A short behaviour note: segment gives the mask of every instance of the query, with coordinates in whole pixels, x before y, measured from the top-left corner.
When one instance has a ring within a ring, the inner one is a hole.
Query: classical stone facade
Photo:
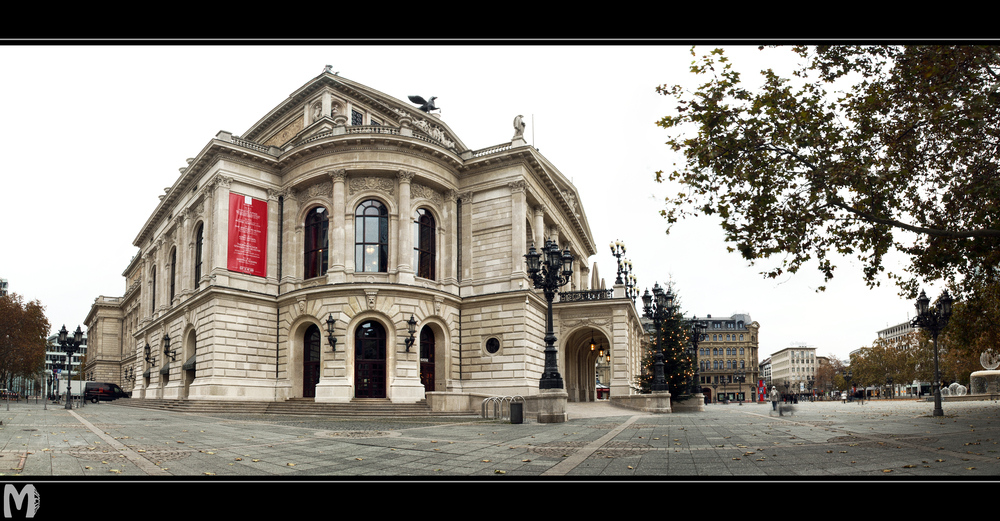
[[[756,401],[758,397],[757,385],[761,375],[758,363],[759,335],[760,324],[746,314],[735,314],[728,317],[698,317],[706,326],[700,343],[698,356],[700,377],[703,393],[716,399],[722,399],[722,395],[730,400],[745,401]],[[741,382],[737,375],[743,376]]]
[[[574,256],[575,273],[554,307],[560,366],[570,400],[594,400],[596,354],[589,351],[590,338],[599,338],[611,351],[611,394],[628,395],[642,330],[637,312],[622,288],[591,290],[589,260],[597,249],[574,185],[517,132],[510,143],[471,151],[438,116],[327,71],[302,86],[240,137],[222,131],[191,159],[139,231],[133,243],[139,250],[125,270],[126,290],[122,297],[98,297],[86,321],[95,355],[86,368],[143,398],[276,401],[307,397],[319,402],[347,402],[359,398],[383,398],[397,403],[425,400],[442,409],[476,407],[484,395],[536,395],[544,362],[545,298],[531,286],[523,259],[529,248],[552,240]]]

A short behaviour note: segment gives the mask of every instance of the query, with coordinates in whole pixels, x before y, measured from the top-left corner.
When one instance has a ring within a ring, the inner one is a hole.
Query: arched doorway
[[[597,394],[598,382],[598,370],[602,365],[605,370],[601,373],[607,375],[604,380],[610,380],[610,373],[608,369],[610,350],[610,342],[602,330],[592,327],[585,327],[570,334],[565,344],[566,360],[566,369],[564,375],[564,380],[569,402],[583,402],[594,401],[598,398]],[[600,385],[607,386],[611,382],[601,380]]]
[[[302,396],[305,398],[315,398],[316,387],[319,381],[320,375],[320,370],[321,346],[322,336],[318,327],[314,324],[308,327],[304,335],[303,350],[303,387]]]
[[[420,360],[420,379],[426,392],[431,392],[435,390],[435,337],[433,332],[429,326],[425,326],[421,329],[420,338],[420,350],[419,354]]]
[[[355,335],[355,398],[386,398],[386,335],[384,327],[376,321],[370,320],[361,324],[357,329]]]

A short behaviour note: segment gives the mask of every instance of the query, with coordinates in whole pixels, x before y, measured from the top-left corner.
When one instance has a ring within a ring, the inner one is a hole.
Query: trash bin
[[[512,424],[523,424],[523,402],[510,402],[510,420]]]

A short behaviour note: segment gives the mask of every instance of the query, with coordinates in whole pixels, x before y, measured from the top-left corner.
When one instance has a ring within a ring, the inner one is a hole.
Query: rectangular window
[[[363,117],[364,117],[363,113],[352,109],[352,115],[351,124],[355,126],[359,125],[363,125]]]

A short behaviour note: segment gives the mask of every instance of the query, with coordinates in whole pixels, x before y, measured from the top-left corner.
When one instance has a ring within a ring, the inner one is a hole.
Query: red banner
[[[230,192],[229,209],[229,233],[228,270],[262,277],[266,277],[266,263],[267,213],[267,202],[243,195]]]

